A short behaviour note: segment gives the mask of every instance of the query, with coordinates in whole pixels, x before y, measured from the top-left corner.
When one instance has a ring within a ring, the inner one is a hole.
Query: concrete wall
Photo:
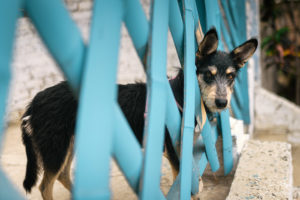
[[[270,200],[287,199],[292,200],[292,170],[293,172],[291,161],[292,161],[291,150],[291,145],[283,142],[262,142],[253,140],[249,140],[243,150],[230,190],[229,194],[226,199],[229,200],[254,199],[266,199]]]
[[[260,84],[260,48],[257,48],[256,52],[255,53],[248,62],[248,81],[249,101],[250,117],[251,121],[250,125],[246,127],[246,132],[250,135],[252,135],[254,129],[254,125],[253,121],[255,120],[254,109],[254,85],[256,84]],[[250,38],[257,38],[259,41],[259,45],[260,43],[259,30],[259,23],[258,25],[259,17],[259,1],[257,0],[246,0],[246,4],[247,36],[248,40]]]
[[[7,120],[11,122],[18,121],[24,109],[36,93],[65,79],[64,78],[57,65],[47,50],[40,38],[37,31],[28,18],[21,18],[18,22],[12,68],[13,78],[12,76],[10,96],[8,101]],[[122,29],[122,36],[120,45],[118,83],[139,82],[146,82],[146,77],[143,68],[134,48],[130,37],[126,29],[123,24]],[[84,41],[88,43],[89,32],[92,4],[92,0],[65,0],[67,7],[73,19],[78,26],[82,34]],[[176,68],[172,68],[180,66],[179,62],[173,42],[169,32],[168,47],[168,75],[171,76],[175,75]],[[148,17],[149,15],[150,0],[143,0],[143,6]]]
[[[300,144],[300,108],[296,105],[283,98],[276,95],[260,87],[256,87],[255,92],[255,119],[254,124],[255,122],[255,128],[257,132],[265,132],[265,134],[269,133],[276,134],[287,134],[289,142],[294,143]]]

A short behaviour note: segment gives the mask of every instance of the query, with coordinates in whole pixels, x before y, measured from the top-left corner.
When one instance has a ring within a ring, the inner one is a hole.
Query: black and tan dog
[[[23,142],[26,148],[27,160],[26,176],[23,185],[26,191],[30,192],[32,187],[36,184],[39,170],[41,167],[44,172],[43,179],[39,187],[44,199],[52,199],[52,191],[54,182],[57,178],[69,191],[73,187],[70,178],[70,166],[73,156],[74,132],[77,108],[77,100],[72,93],[67,82],[63,82],[38,93],[29,105],[22,118],[22,130]],[[246,42],[229,53],[217,51],[218,43],[218,37],[215,29],[211,29],[205,36],[199,47],[196,57],[196,64],[197,68],[196,73],[203,100],[207,110],[211,112],[218,112],[228,107],[233,89],[234,79],[240,69],[255,52],[257,45],[257,39],[251,39]],[[146,100],[146,86],[143,82],[138,84],[119,85],[118,92],[118,102],[128,121],[139,143],[142,145],[144,124],[144,116]],[[170,84],[177,102],[182,106],[183,104],[183,89],[184,79],[183,72],[181,69],[175,79],[170,80]],[[166,128],[165,141],[165,145],[170,163],[177,174],[179,167],[179,161],[171,144],[169,133]]]

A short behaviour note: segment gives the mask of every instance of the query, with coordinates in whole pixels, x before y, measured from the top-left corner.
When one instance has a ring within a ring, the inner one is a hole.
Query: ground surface
[[[272,142],[266,141],[264,142],[251,139],[246,143],[242,152],[232,185],[227,200],[256,199],[276,200],[292,199],[292,193],[293,189],[292,184],[292,166],[291,145],[285,142]]]
[[[292,144],[292,153],[293,171],[293,183],[294,187],[300,187],[300,144]],[[263,141],[280,141],[285,142],[288,140],[287,135],[288,134],[280,134],[262,133],[258,132],[254,134],[254,138]]]
[[[292,154],[293,174],[293,187],[294,185],[293,198],[295,200],[300,200],[300,144],[298,143],[291,143],[292,147]],[[284,132],[281,134],[275,134],[263,132],[257,132],[254,134],[254,138],[263,141],[277,141],[286,142],[290,139],[288,139],[288,134],[285,134]]]
[[[1,163],[6,174],[19,191],[26,199],[37,200],[42,199],[39,191],[37,187],[34,187],[31,194],[25,194],[22,184],[25,173],[26,161],[25,149],[21,141],[21,134],[19,124],[11,124],[6,131],[3,149],[0,159]],[[202,200],[224,200],[228,194],[232,179],[232,175],[227,177],[203,177],[204,185],[204,189],[200,196]],[[137,199],[137,197],[128,185],[122,173],[114,162],[112,162],[111,169],[111,186],[113,199],[118,200],[128,200]],[[167,194],[173,182],[171,170],[167,160],[163,158],[162,170],[161,187],[164,194]],[[66,200],[71,199],[70,193],[57,181],[54,186],[54,191],[53,195],[55,200]]]

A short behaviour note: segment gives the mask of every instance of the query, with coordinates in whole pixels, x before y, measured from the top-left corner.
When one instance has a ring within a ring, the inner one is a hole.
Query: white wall
[[[36,93],[63,80],[64,79],[58,67],[45,47],[40,39],[36,30],[28,18],[20,18],[18,24],[18,29],[16,34],[16,38],[12,68],[13,78],[12,76],[10,96],[8,102],[8,121],[13,122],[18,121],[24,109]],[[122,35],[120,47],[118,83],[139,82],[144,82],[146,78],[142,65],[136,53],[131,40],[124,25],[122,27]],[[92,0],[66,0],[66,3],[74,21],[76,22],[81,32],[86,43],[88,43],[88,39],[92,4]],[[174,75],[174,71],[172,71],[172,67],[176,66],[180,66],[172,39],[169,32],[168,49],[168,73],[170,76]],[[149,16],[149,0],[143,0],[143,6],[146,12],[147,16]]]

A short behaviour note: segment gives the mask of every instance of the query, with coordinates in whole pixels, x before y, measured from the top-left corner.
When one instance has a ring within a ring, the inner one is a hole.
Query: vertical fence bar
[[[184,24],[185,28],[184,37],[184,78],[184,101],[183,124],[183,132],[181,138],[181,156],[180,177],[181,181],[180,186],[180,199],[186,199],[190,198],[191,191],[192,173],[192,164],[193,156],[192,158],[193,145],[195,106],[195,85],[193,80],[196,68],[195,67],[195,47],[194,26],[193,9],[193,5],[192,1],[186,0],[184,2]]]
[[[82,38],[78,28],[71,18],[67,10],[63,4],[62,0],[52,0],[48,1],[34,0],[26,0],[25,8],[33,23],[35,25],[47,47],[61,68],[72,87],[75,91],[79,91],[80,82],[81,82],[82,67],[84,62],[85,54],[85,46]]]
[[[240,76],[242,80],[240,84],[241,90],[240,90],[242,94],[244,100],[242,109],[243,119],[245,124],[250,124],[250,119],[249,102],[248,83],[248,75],[247,64],[245,64],[245,66],[241,69]],[[238,18],[239,19],[237,27],[238,27],[238,31],[240,40],[240,44],[245,41],[247,37],[246,30],[246,1],[244,0],[235,0],[235,5],[237,6],[233,9],[237,12]]]
[[[203,141],[205,145],[206,154],[205,157],[208,158],[210,164],[213,172],[218,170],[220,165],[219,164],[217,153],[215,146],[215,141],[213,141],[212,134],[211,135],[212,129],[212,128],[208,119],[205,123],[201,133],[203,138]],[[205,30],[207,30],[213,26],[218,25],[219,21],[215,19],[220,16],[219,12],[215,13],[215,15],[211,16],[207,14],[210,13],[214,10],[218,10],[213,6],[217,6],[211,1],[206,1],[198,2],[198,0],[196,5],[198,9],[193,12],[199,11],[197,12],[201,11],[205,13],[205,17],[203,16],[204,14],[198,14],[198,16],[203,17],[204,17],[205,20],[200,19],[202,24],[203,22],[206,26]],[[200,117],[202,116],[202,112],[200,108],[196,110],[196,115]],[[199,87],[197,81],[195,82],[197,90],[199,90]],[[200,96],[196,91],[196,97]],[[200,170],[204,167],[200,166]],[[200,161],[204,164],[206,162]],[[206,19],[209,17],[211,19]]]
[[[6,107],[7,99],[9,88],[9,83],[11,75],[10,72],[10,64],[12,56],[13,49],[13,45],[17,20],[20,15],[20,10],[24,2],[21,0],[12,0],[6,1],[1,2],[0,11],[0,152],[1,154],[3,140],[4,124],[4,118]],[[24,199],[20,195],[11,184],[3,172],[1,165],[0,168],[0,199]]]
[[[223,156],[224,174],[226,175],[230,173],[233,167],[233,163],[232,144],[232,139],[230,126],[229,117],[229,111],[227,108],[226,110],[221,112],[219,118],[221,128],[223,143]]]
[[[197,10],[201,23],[202,29],[204,33],[208,31],[207,26],[206,12],[204,11],[206,10],[205,5],[205,1],[203,0],[199,1],[196,1]]]
[[[232,39],[233,45],[234,46],[238,46],[240,41],[239,40],[239,36],[237,34],[236,27],[234,25],[231,13],[230,12],[229,6],[227,0],[220,0],[225,13],[229,29],[230,34]]]
[[[151,19],[151,33],[149,41],[149,48],[147,60],[147,90],[148,112],[145,124],[144,140],[145,148],[143,170],[141,180],[141,189],[140,198],[144,200],[161,199],[165,197],[160,196],[160,177],[162,149],[163,145],[165,128],[166,104],[167,97],[166,94],[166,58],[167,48],[168,14],[169,2],[165,1],[154,0],[152,4]]]
[[[212,26],[216,26],[215,27],[219,36],[221,35],[221,31],[220,22],[221,15],[220,10],[218,4],[218,0],[204,0],[205,2],[206,20],[206,27],[208,31]],[[222,49],[223,49],[223,44],[221,43],[219,43],[219,48]]]
[[[114,131],[113,122],[115,119],[115,109],[117,89],[115,84],[116,80],[120,34],[120,30],[123,13],[122,0],[112,0],[110,1],[95,1],[93,11],[92,24],[90,36],[90,44],[87,56],[86,66],[82,80],[82,90],[80,96],[77,125],[76,129],[77,135],[75,148],[77,155],[77,163],[75,176],[74,195],[75,199],[110,199],[109,184],[109,173],[110,159],[112,148],[112,140]]]

